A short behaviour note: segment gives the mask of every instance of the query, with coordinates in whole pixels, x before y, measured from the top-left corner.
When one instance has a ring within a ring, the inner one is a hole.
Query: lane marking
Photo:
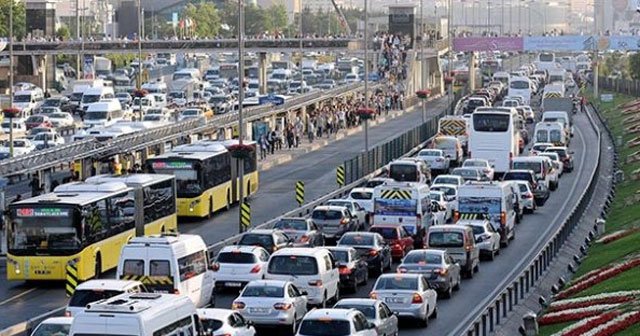
[[[0,306],[5,305],[5,304],[20,298],[38,289],[37,287],[34,287],[14,296],[9,298],[5,300],[0,302]]]

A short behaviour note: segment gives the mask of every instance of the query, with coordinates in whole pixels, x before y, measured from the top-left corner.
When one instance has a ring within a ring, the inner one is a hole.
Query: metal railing
[[[589,185],[581,195],[577,205],[571,210],[570,214],[562,224],[541,248],[530,253],[521,260],[528,261],[521,272],[513,277],[507,277],[475,310],[464,319],[450,335],[485,336],[494,331],[504,318],[505,322],[508,315],[520,301],[524,301],[527,295],[534,287],[536,283],[550,266],[553,260],[558,254],[563,244],[570,236],[573,230],[579,222],[590,201],[598,180],[597,177],[601,168],[601,153],[599,149],[595,166],[589,177]],[[598,125],[591,115],[587,113],[589,121],[597,135],[599,148],[602,146],[602,138]],[[519,269],[518,265],[513,269]]]

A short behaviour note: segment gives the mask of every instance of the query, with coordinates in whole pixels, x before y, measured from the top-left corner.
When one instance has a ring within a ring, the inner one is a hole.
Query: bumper
[[[448,279],[443,278],[438,276],[439,277],[433,278],[427,278],[428,283],[437,291],[440,292],[445,292],[449,289],[451,285]]]
[[[491,241],[485,241],[480,243],[479,243],[476,245],[481,253],[490,253],[492,250]]]
[[[379,256],[367,258],[366,260],[368,264],[368,268],[371,270],[372,269],[380,269],[380,268],[382,264],[382,258],[378,255]]]
[[[294,310],[293,308],[286,312],[281,312],[262,315],[263,314],[253,314],[249,313],[246,309],[242,311],[242,316],[246,319],[252,321],[255,325],[264,326],[272,326],[289,325],[293,324],[293,314]]]
[[[357,283],[356,275],[352,273],[353,274],[345,275],[340,275],[340,280],[339,284],[344,287],[353,287],[353,285]]]
[[[522,204],[525,209],[533,210],[535,206],[534,204],[534,200],[532,199],[526,199]]]
[[[421,305],[415,305],[413,304],[409,306],[397,306],[389,305],[389,307],[392,311],[397,312],[400,317],[406,317],[418,319],[424,319],[424,314],[425,308]]]

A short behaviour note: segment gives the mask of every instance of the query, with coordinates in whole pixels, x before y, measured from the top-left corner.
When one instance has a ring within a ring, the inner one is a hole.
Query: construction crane
[[[335,0],[331,0],[338,17],[338,20],[343,29],[345,29],[348,35],[350,36],[351,34],[351,30],[345,17],[342,11],[337,4]]]

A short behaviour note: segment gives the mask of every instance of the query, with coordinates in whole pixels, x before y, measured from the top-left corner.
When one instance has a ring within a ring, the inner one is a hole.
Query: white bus
[[[539,54],[538,54],[536,62],[537,67],[540,69],[550,70],[555,68],[557,67],[556,62],[556,57],[554,53],[543,52]]]
[[[532,92],[532,87],[531,82],[529,78],[524,76],[514,76],[510,78],[509,83],[508,96],[521,96],[524,98],[523,105],[530,105],[530,103]]]
[[[519,153],[518,135],[516,129],[516,122],[513,112],[509,112],[509,108],[494,108],[493,110],[485,109],[476,112],[471,115],[468,154],[470,158],[485,159],[491,163],[495,170],[495,174],[502,174],[510,169],[511,161]]]

